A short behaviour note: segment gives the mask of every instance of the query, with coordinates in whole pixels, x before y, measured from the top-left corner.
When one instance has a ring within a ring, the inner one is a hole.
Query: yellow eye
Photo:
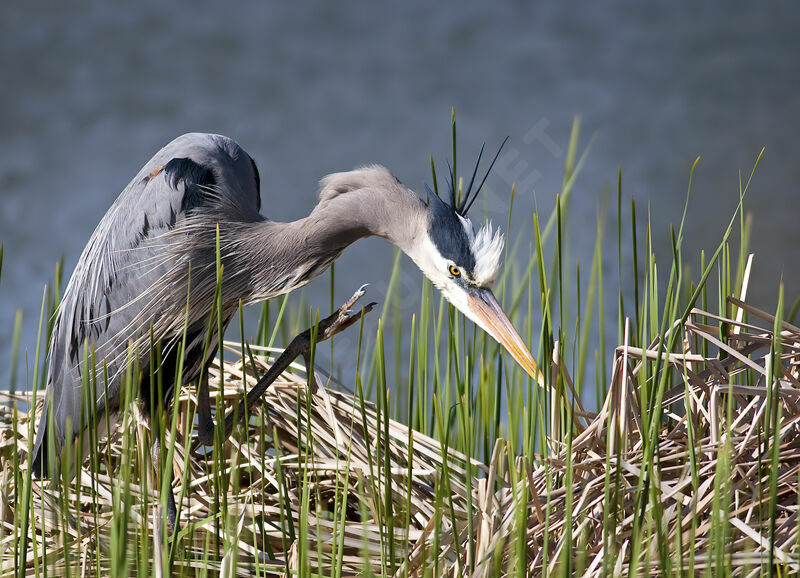
[[[460,277],[461,275],[459,268],[453,265],[449,265],[449,273],[454,277]]]

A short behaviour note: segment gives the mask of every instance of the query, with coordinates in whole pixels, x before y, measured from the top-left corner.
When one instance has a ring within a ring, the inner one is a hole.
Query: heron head
[[[462,201],[457,203],[451,184],[450,202],[445,201],[429,189],[427,230],[416,239],[416,247],[409,254],[418,266],[450,303],[502,345],[534,380],[542,381],[534,358],[493,294],[492,287],[499,273],[504,244],[504,236],[487,222],[476,231],[466,213],[480,188],[471,193],[474,176]]]

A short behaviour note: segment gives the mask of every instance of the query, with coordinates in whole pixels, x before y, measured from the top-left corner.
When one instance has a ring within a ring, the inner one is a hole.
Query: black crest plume
[[[492,160],[486,172],[475,190],[473,189],[486,143],[482,144],[468,185],[462,196],[458,195],[456,171],[456,130],[455,115],[453,111],[452,116],[452,137],[453,159],[452,165],[448,160],[448,167],[449,179],[447,183],[448,187],[449,198],[446,202],[439,194],[437,179],[433,156],[431,156],[431,167],[434,186],[434,192],[426,183],[425,188],[430,198],[435,197],[459,215],[465,217],[467,213],[477,198],[504,146],[508,140],[508,136],[503,140]]]

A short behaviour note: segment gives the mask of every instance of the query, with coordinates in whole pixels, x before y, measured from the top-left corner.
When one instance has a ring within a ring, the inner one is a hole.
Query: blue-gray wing
[[[150,334],[167,343],[183,333],[185,306],[190,283],[190,272],[214,267],[215,249],[191,244],[188,252],[186,239],[209,239],[209,235],[192,235],[199,222],[261,219],[258,172],[251,158],[231,140],[223,136],[193,133],[177,138],[157,153],[125,188],[96,228],[83,252],[68,283],[55,320],[49,354],[47,397],[34,448],[34,471],[47,476],[47,436],[52,436],[57,450],[74,437],[91,415],[100,416],[105,409],[117,411],[120,401],[119,390],[131,353],[144,371],[148,371]],[[93,353],[97,376],[92,397],[84,387],[88,353]],[[52,428],[47,425],[47,407],[52,408]],[[190,319],[190,325],[205,326],[201,319]]]

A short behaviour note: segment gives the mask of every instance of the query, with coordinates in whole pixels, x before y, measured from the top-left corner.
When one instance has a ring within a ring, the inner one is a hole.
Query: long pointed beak
[[[507,350],[519,364],[540,386],[545,387],[544,378],[533,356],[527,347],[524,341],[502,309],[491,290],[482,288],[470,288],[468,292],[468,304],[470,312],[479,325]]]

